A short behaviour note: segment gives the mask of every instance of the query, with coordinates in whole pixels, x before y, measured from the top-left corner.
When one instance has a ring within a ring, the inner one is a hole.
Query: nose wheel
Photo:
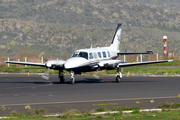
[[[72,85],[73,84],[75,83],[75,78],[74,77],[70,79]]]
[[[74,84],[75,82],[74,73],[75,72],[71,71],[71,79],[70,80],[71,84]]]

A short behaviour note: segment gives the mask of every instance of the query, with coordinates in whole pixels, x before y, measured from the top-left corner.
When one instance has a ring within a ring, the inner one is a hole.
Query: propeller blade
[[[46,73],[43,73],[41,77],[46,80],[49,80],[49,68],[47,68],[45,72]]]

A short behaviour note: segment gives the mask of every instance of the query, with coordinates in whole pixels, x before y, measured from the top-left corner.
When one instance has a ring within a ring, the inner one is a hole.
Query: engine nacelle
[[[64,68],[64,65],[65,61],[61,60],[51,60],[49,61],[48,61],[45,63],[47,68],[53,69],[57,69],[58,70]]]

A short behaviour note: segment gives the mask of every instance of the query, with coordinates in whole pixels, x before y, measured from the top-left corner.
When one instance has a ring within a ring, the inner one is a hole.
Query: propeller
[[[98,75],[100,70],[99,67],[93,75],[94,78],[99,79],[100,77]]]
[[[97,79],[101,78],[98,76],[98,75],[100,71],[101,71],[103,67],[107,67],[109,64],[106,62],[99,62],[98,65],[94,66],[94,67],[96,70],[95,74],[93,74],[93,78],[94,77]]]
[[[46,80],[49,80],[49,68],[47,68],[45,72],[46,73],[43,73],[41,77]]]
[[[101,67],[105,66],[103,64],[103,62],[102,64],[101,62],[97,65],[93,67],[96,68],[96,71],[93,75],[94,78],[99,79],[101,77],[98,75],[101,69]]]
[[[46,63],[46,67],[48,68],[45,71],[44,73],[42,73],[42,76],[41,76],[43,79],[45,79],[45,80],[49,80],[49,69],[53,65],[51,63]],[[38,55],[40,59],[41,58],[41,60],[42,60],[43,56],[45,54],[44,51],[42,52]],[[42,61],[43,62],[43,61]]]

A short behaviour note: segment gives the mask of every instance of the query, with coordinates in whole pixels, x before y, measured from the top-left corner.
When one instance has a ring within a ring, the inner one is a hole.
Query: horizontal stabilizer
[[[143,54],[153,54],[153,52],[152,51],[148,51],[146,52],[120,52],[116,54],[121,55],[130,55]]]

